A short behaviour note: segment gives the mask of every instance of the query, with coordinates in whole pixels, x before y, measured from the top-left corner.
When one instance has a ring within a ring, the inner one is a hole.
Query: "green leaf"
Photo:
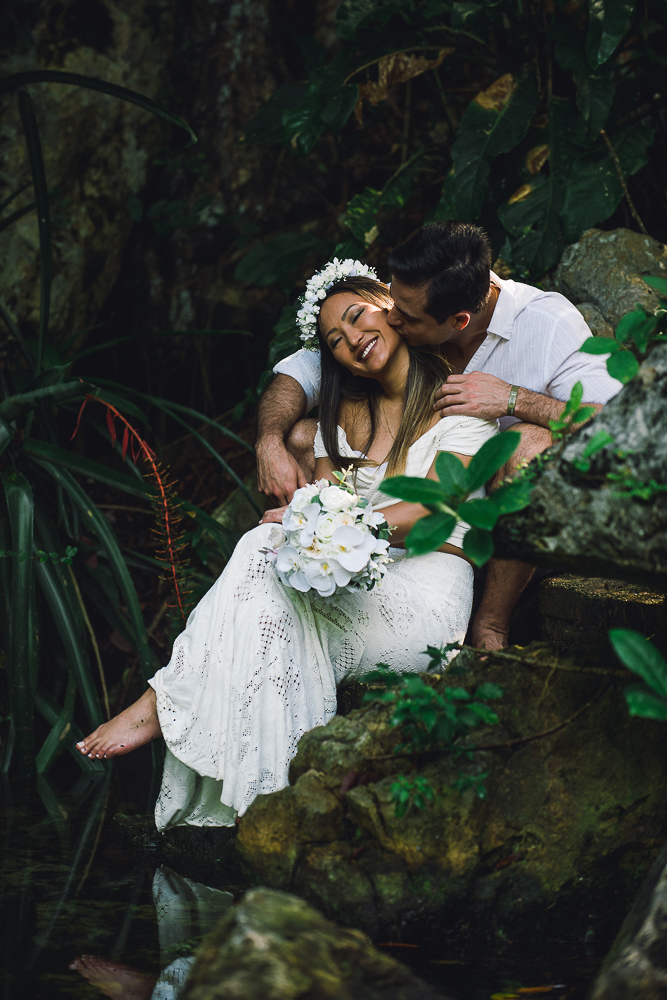
[[[479,686],[474,693],[474,697],[484,700],[493,700],[501,698],[504,694],[504,689],[494,683],[486,682]]]
[[[474,499],[464,503],[458,510],[459,519],[475,527],[490,530],[494,527],[499,516],[500,512],[490,499]]]
[[[435,461],[435,470],[443,490],[451,496],[464,496],[469,490],[467,469],[459,458],[448,452],[438,452]]]
[[[614,436],[604,429],[597,432],[591,439],[584,449],[582,456],[584,458],[591,458],[605,447],[615,443]]]
[[[37,210],[40,252],[40,304],[38,338],[35,366],[35,374],[39,374],[42,366],[44,346],[49,325],[52,267],[52,255],[49,199],[40,137],[35,115],[33,103],[28,93],[22,86],[18,88],[17,99],[24,133],[31,172]],[[0,80],[0,94],[7,78]]]
[[[287,290],[292,287],[295,274],[303,265],[308,254],[316,254],[320,257],[325,257],[331,248],[331,244],[311,234],[293,232],[279,235],[267,241],[254,245],[240,260],[234,272],[235,279],[262,287],[267,287],[277,282]]]
[[[412,528],[405,542],[407,552],[409,556],[421,555],[435,550],[447,542],[456,524],[456,520],[453,516],[439,513],[426,516],[418,520]]]
[[[309,84],[305,83],[283,85],[278,88],[269,100],[247,124],[244,133],[244,138],[247,143],[281,144],[284,138],[283,129],[283,112],[288,111],[294,111],[300,108],[308,92]]]
[[[643,354],[647,349],[649,338],[655,329],[658,323],[657,317],[650,315],[642,308],[638,307],[622,316],[615,330],[616,339],[623,344],[632,339]]]
[[[38,462],[67,492],[80,512],[84,526],[98,538],[104,550],[124,599],[133,628],[135,642],[145,680],[151,676],[155,668],[154,660],[149,647],[145,624],[136,591],[120,549],[108,521],[97,508],[91,499],[67,471],[42,460]]]
[[[36,760],[36,769],[38,774],[43,774],[47,772],[60,754],[66,747],[66,739],[72,740],[70,733],[76,694],[76,685],[70,673],[63,707],[39,751]]]
[[[630,18],[635,6],[634,0],[589,0],[589,26],[586,41],[586,47],[589,61],[592,68],[596,69],[607,61],[616,49],[628,26]]]
[[[638,674],[659,695],[663,698],[667,698],[667,663],[652,643],[639,633],[633,630],[625,629],[613,629],[608,632],[609,639],[616,654],[624,665],[630,670]]]
[[[469,220],[478,218],[486,189],[491,161],[515,148],[524,136],[537,107],[539,96],[533,73],[527,73],[516,80],[507,74],[475,97],[462,116],[452,150],[455,171],[454,180],[456,201],[460,220]]]
[[[24,216],[34,210],[36,206],[36,202],[32,202],[21,208],[16,210],[11,214],[0,220],[0,233]]]
[[[667,701],[657,696],[644,685],[628,686],[624,692],[628,707],[631,715],[667,722]]]
[[[639,370],[639,363],[635,357],[628,351],[620,351],[610,357],[607,361],[607,369],[609,374],[626,385],[636,375]]]
[[[595,355],[611,354],[619,350],[619,344],[610,337],[601,337],[591,336],[583,343],[579,350],[584,353]]]
[[[493,505],[498,512],[498,516],[519,511],[529,505],[534,484],[524,479],[517,479],[509,483],[504,484],[490,494],[486,502]]]
[[[365,246],[369,245],[372,240],[367,238],[375,226],[377,213],[381,207],[383,192],[368,186],[364,191],[352,197],[348,203],[346,214],[343,221],[357,239]]]
[[[486,441],[472,458],[467,468],[468,489],[470,493],[484,486],[488,481],[508,460],[520,444],[521,436],[518,432],[506,431]]]
[[[381,484],[381,490],[391,496],[409,502],[427,505],[445,502],[448,498],[441,485],[433,480],[424,478],[401,476],[384,479]]]
[[[490,532],[476,527],[471,527],[465,534],[463,540],[463,549],[465,553],[475,565],[482,566],[493,556],[494,548],[492,537]]]
[[[35,600],[32,559],[12,558],[11,593],[9,597],[10,632],[7,645],[7,667],[9,683],[10,711],[15,734],[14,756],[20,773],[26,774],[34,770],[35,758],[32,699],[36,681],[37,653],[37,633],[35,625]],[[20,472],[5,472],[2,476],[11,530],[12,550],[17,553],[31,553],[33,548],[34,501],[30,483]],[[6,758],[3,766],[8,767],[9,762]]]
[[[9,397],[0,404],[0,418],[7,422],[14,420],[20,416],[30,412],[37,406],[45,404],[56,405],[65,401],[85,396],[90,390],[91,386],[77,379],[69,382],[46,386],[30,391]]]
[[[573,416],[580,406],[583,398],[583,384],[579,381],[577,381],[571,391],[570,397],[566,404],[564,411],[564,415],[569,416]]]
[[[94,772],[103,773],[108,767],[101,760],[91,759],[81,754],[76,748],[75,744],[83,739],[84,733],[72,722],[66,743],[66,748],[84,772]],[[45,688],[39,687],[35,696],[35,708],[50,727],[57,727],[61,708]]]
[[[185,121],[157,102],[125,87],[92,77],[75,73],[42,69],[19,72],[0,79],[0,94],[12,92],[23,86],[35,83],[50,82],[76,86],[100,92],[136,105],[150,112],[172,124],[185,130],[190,135],[190,146],[197,141],[195,133]]]
[[[661,296],[667,297],[667,279],[659,276],[642,276],[645,283],[659,292]]]
[[[328,128],[334,133],[340,131],[347,122],[357,103],[360,89],[355,85],[344,85],[339,87],[325,104],[321,111],[321,118]]]

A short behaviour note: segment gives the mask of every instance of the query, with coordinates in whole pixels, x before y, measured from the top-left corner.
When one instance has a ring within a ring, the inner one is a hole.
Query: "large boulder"
[[[658,723],[629,718],[614,662],[592,669],[559,661],[543,645],[494,654],[481,663],[467,650],[454,663],[470,667],[463,683],[470,689],[489,679],[505,688],[504,698],[496,704],[501,724],[476,733],[470,744],[497,746],[465,756],[397,757],[392,752],[399,739],[386,706],[374,702],[305,735],[290,769],[290,787],[256,799],[240,822],[237,848],[255,879],[267,885],[296,892],[332,918],[376,935],[402,935],[398,940],[446,942],[504,949],[564,941],[570,945],[598,939],[610,940],[659,848],[667,814],[667,786],[662,747],[665,733]],[[416,765],[438,794],[434,803],[396,817],[391,788],[400,773],[412,774]],[[428,681],[438,688],[462,684],[462,678],[450,674]],[[471,786],[486,772],[487,800],[479,798]]]
[[[339,928],[302,900],[286,893],[257,889],[248,893],[201,946],[183,994],[183,1000],[304,1000],[406,1000],[436,1000],[442,997],[398,962],[375,949],[366,935],[354,930]]]
[[[667,345],[657,345],[636,376],[595,418],[560,445],[549,450],[551,458],[537,474],[529,507],[518,513],[501,518],[493,534],[498,556],[522,559],[581,574],[643,580],[653,586],[664,587],[667,580]],[[606,430],[612,440],[591,458],[589,468],[583,472],[575,463],[584,461],[584,452],[595,435]]]
[[[573,303],[594,306],[608,323],[615,327],[622,316],[639,302],[649,312],[653,312],[658,303],[658,296],[642,279],[642,275],[661,275],[667,277],[667,249],[655,239],[622,228],[609,232],[593,229],[587,230],[578,242],[566,248],[550,286],[570,299]]]
[[[612,948],[593,986],[590,1000],[663,1000],[667,995],[667,849],[656,862],[624,923]]]

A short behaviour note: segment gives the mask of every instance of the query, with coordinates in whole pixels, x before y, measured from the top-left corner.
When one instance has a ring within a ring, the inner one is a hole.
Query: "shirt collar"
[[[510,288],[511,283],[500,278],[493,272],[491,272],[491,280],[498,286],[500,290],[491,320],[487,329],[487,334],[493,334],[507,340],[511,337],[516,311],[516,303],[514,295]]]

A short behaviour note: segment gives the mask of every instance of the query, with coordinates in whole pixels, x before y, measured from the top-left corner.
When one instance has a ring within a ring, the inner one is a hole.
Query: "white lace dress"
[[[382,661],[398,672],[422,672],[426,667],[425,646],[464,640],[472,599],[472,568],[459,556],[437,552],[408,559],[402,549],[389,549],[393,560],[380,586],[370,592],[338,593],[326,599],[284,588],[260,549],[266,545],[272,525],[261,525],[243,536],[219,579],[191,613],[185,631],[176,639],[170,663],[149,682],[156,691],[158,716],[167,747],[163,778],[155,813],[158,830],[177,825],[215,826],[232,824],[258,795],[275,791],[288,784],[288,767],[303,733],[332,719],[336,711],[336,685],[362,676]],[[467,417],[445,417],[410,447],[405,474],[424,477],[439,450],[471,455],[496,431],[496,424]],[[356,490],[378,507],[398,502],[378,491],[383,469],[359,469]],[[342,431],[338,429],[342,455],[355,455]],[[319,432],[314,446],[317,458],[325,454]],[[460,545],[464,528],[459,524],[451,541]]]

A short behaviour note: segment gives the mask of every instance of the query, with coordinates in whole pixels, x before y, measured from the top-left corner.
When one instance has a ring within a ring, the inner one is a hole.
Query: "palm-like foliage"
[[[100,657],[88,610],[93,608],[135,649],[145,678],[153,673],[156,666],[136,589],[115,531],[80,480],[104,484],[150,503],[163,487],[160,471],[147,479],[133,461],[127,473],[85,457],[68,442],[76,422],[76,409],[87,395],[96,396],[98,387],[67,374],[72,359],[44,368],[48,336],[51,289],[51,236],[49,198],[39,131],[28,85],[45,82],[83,86],[135,104],[186,130],[194,142],[195,135],[187,124],[159,104],[135,92],[89,77],[54,71],[30,71],[0,79],[0,98],[14,93],[20,112],[31,171],[35,201],[0,218],[0,231],[36,208],[39,228],[41,273],[40,316],[36,350],[29,348],[6,310],[0,304],[0,319],[8,327],[24,358],[22,371],[2,373],[0,412],[0,469],[3,496],[0,500],[0,632],[6,670],[5,730],[1,759],[2,771],[47,773],[64,748],[69,748],[84,771],[100,770],[104,765],[80,756],[73,745],[82,736],[75,719],[93,729],[105,719],[99,692],[106,693]],[[135,400],[128,399],[124,386],[105,386],[106,404],[147,427],[146,415]],[[142,397],[139,402],[158,406],[191,431],[188,419],[213,424],[220,433],[235,435],[193,410],[152,397]],[[232,550],[229,536],[210,516],[185,502],[181,506],[213,536],[225,557]],[[104,575],[96,574],[75,549],[82,534],[91,540],[104,566]],[[36,746],[34,718],[35,710],[47,724],[47,736]],[[0,202],[3,213],[29,183]],[[231,474],[232,470],[207,441],[206,445]],[[95,420],[86,413],[89,426]]]

